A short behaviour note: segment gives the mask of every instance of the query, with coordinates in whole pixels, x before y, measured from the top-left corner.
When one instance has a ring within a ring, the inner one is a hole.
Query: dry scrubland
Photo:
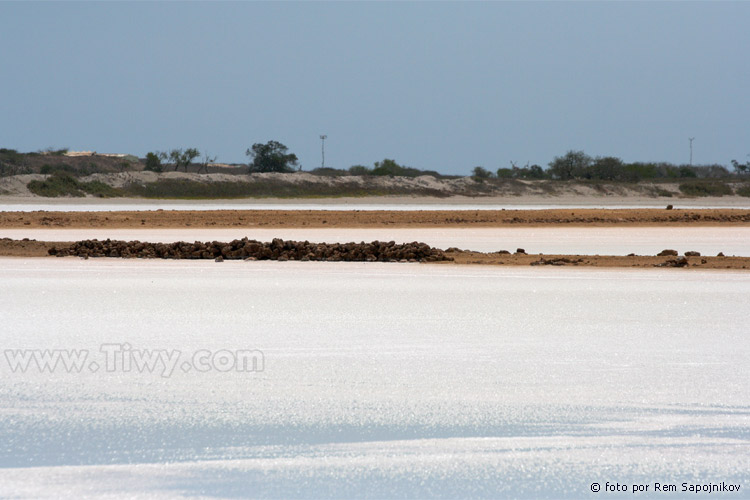
[[[439,178],[429,175],[415,177],[354,175],[338,176],[323,176],[304,172],[288,173],[255,173],[251,175],[218,173],[200,174],[195,173],[138,171],[134,172],[104,173],[76,176],[66,175],[28,174],[0,177],[0,197],[53,199],[62,197],[87,198],[201,199],[284,198],[324,198],[396,196],[447,198],[459,196],[478,198],[501,197],[513,200],[525,197],[559,200],[565,198],[610,200],[610,198],[663,200],[665,204],[673,200],[713,197],[720,199],[739,199],[747,203],[750,190],[746,181],[689,180],[629,183],[625,182],[537,180],[463,177]],[[33,185],[40,196],[29,190],[29,183]]]

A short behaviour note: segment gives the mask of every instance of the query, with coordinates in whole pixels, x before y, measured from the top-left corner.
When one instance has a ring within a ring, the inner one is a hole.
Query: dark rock
[[[673,206],[674,205],[671,204],[667,205],[666,210],[673,210]]]
[[[677,256],[678,254],[679,253],[675,250],[671,249],[665,249],[658,253],[657,256]]]
[[[701,256],[701,253],[696,251],[686,251],[684,255],[688,257],[696,257]]]
[[[545,259],[543,256],[539,261],[535,261],[529,264],[533,266],[544,265],[549,265],[560,266],[570,264],[577,265],[584,260],[581,258],[575,260],[568,258],[564,257]]]
[[[685,267],[689,266],[688,259],[684,257],[680,257],[676,259],[670,259],[660,264],[656,264],[655,267]]]
[[[519,254],[526,254],[526,253],[525,249],[521,248],[517,248],[516,253]]]

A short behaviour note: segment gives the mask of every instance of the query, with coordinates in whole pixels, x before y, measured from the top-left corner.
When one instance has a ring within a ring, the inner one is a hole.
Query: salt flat
[[[514,251],[520,246],[530,253],[598,255],[625,255],[631,253],[642,255],[653,255],[668,247],[682,252],[693,250],[708,255],[716,255],[719,251],[729,255],[750,256],[750,227],[734,226],[730,227],[554,227],[532,228],[391,228],[364,229],[348,228],[323,229],[279,228],[197,229],[193,228],[173,229],[0,229],[0,236],[16,239],[28,238],[47,241],[70,241],[86,239],[102,239],[139,240],[157,242],[191,241],[229,241],[246,237],[268,242],[275,238],[316,242],[385,241],[410,242],[421,241],[442,249],[452,247],[487,252],[502,250]]]
[[[0,497],[30,498],[66,496],[214,497],[474,497],[567,498],[596,497],[589,490],[593,482],[731,482],[743,484],[741,492],[720,498],[747,498],[750,484],[750,343],[745,303],[750,293],[750,278],[745,273],[666,270],[508,269],[400,264],[82,260],[68,259],[0,259],[0,344],[6,349],[87,349],[91,356],[80,372],[11,371],[6,357],[0,359]],[[180,351],[181,362],[173,373],[104,368],[102,345],[127,345],[132,349]],[[183,362],[196,352],[241,349],[262,351],[262,371],[182,370]]]

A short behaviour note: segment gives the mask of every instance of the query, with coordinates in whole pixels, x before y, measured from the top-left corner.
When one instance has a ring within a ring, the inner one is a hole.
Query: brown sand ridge
[[[311,210],[211,210],[207,211],[185,210],[86,212],[0,212],[0,228],[183,228],[187,227],[204,228],[254,227],[313,228],[361,228],[384,227],[404,228],[417,227],[541,227],[549,225],[561,226],[715,226],[750,225],[750,210],[744,209],[544,209],[540,210],[465,210],[401,211],[377,210],[368,211],[348,210],[333,211]]]
[[[436,250],[445,256],[446,260],[428,259],[438,264],[484,265],[533,266],[613,267],[622,268],[647,268],[664,267],[688,269],[731,269],[735,270],[750,269],[750,257],[720,256],[645,256],[551,255],[516,253],[487,253],[450,249],[443,252]],[[0,257],[51,257],[49,253],[71,255],[70,253],[59,251],[67,248],[81,247],[84,242],[51,242],[31,240],[14,240],[3,237],[0,241]],[[292,260],[271,257],[268,260]],[[197,258],[215,258],[211,256]]]
[[[738,257],[696,256],[692,257],[678,256],[640,256],[636,255],[622,256],[591,255],[511,254],[487,253],[468,251],[461,252],[448,252],[445,254],[454,260],[448,263],[471,265],[494,265],[555,267],[559,266],[637,268],[663,268],[702,269],[717,269],[750,270],[750,257]]]

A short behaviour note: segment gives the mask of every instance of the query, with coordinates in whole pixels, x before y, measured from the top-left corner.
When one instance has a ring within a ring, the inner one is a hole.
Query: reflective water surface
[[[731,482],[743,485],[740,493],[720,498],[746,498],[750,482],[750,321],[745,305],[750,292],[750,276],[744,273],[671,270],[508,269],[406,264],[142,261],[55,259],[0,259],[0,344],[3,350],[88,350],[90,357],[79,372],[12,371],[5,355],[0,363],[0,496],[25,498],[98,495],[160,497],[454,497],[593,498],[591,483],[634,483]],[[106,369],[105,346],[127,344],[128,352],[146,350],[178,351],[182,357],[174,372]],[[262,352],[262,371],[182,369],[191,353],[243,350]]]

